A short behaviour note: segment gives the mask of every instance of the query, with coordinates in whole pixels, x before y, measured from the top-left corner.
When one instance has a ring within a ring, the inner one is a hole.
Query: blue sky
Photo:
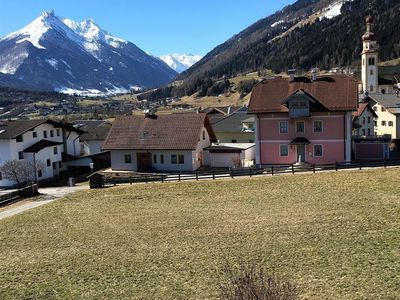
[[[173,53],[188,53],[204,55],[218,45],[256,21],[271,14],[289,4],[296,2],[292,0],[156,0],[1,0],[0,19],[0,37],[23,27],[39,16],[42,11],[54,10],[56,15],[66,17],[78,21],[90,18],[94,19],[100,27],[107,30],[114,35],[130,41],[134,43],[145,51],[158,55]]]

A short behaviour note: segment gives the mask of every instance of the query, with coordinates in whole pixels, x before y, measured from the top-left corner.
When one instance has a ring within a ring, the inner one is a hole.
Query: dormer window
[[[16,142],[19,143],[23,142],[23,136],[21,135],[16,137]]]

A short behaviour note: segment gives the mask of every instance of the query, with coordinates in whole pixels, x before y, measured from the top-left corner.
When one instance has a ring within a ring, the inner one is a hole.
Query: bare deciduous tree
[[[0,169],[4,178],[14,182],[19,186],[20,186],[26,183],[29,184],[35,182],[36,178],[36,172],[44,168],[44,163],[40,161],[26,160],[8,160]]]

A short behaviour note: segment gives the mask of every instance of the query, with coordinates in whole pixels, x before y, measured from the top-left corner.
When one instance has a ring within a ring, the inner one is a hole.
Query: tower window
[[[374,71],[372,70],[370,70],[370,75],[374,75]]]
[[[375,58],[374,57],[370,57],[368,61],[369,63],[369,65],[375,65]]]

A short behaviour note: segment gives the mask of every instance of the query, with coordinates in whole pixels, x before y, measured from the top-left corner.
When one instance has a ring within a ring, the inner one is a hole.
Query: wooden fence
[[[270,175],[271,176],[282,174],[292,174],[308,172],[314,173],[328,171],[336,171],[348,169],[354,169],[361,170],[367,168],[389,167],[400,166],[400,160],[383,160],[381,161],[369,161],[347,162],[339,162],[328,164],[299,165],[295,164],[283,165],[262,165],[257,167],[223,170],[217,170],[203,171],[188,173],[149,174],[138,174],[134,176],[109,177],[105,177],[103,181],[105,185],[113,185],[131,183],[129,184],[139,183],[189,181],[210,180],[214,180],[222,178],[231,178],[247,176],[249,177]]]
[[[0,195],[0,206],[6,205],[17,200],[21,198],[25,198],[34,196],[38,194],[38,186],[36,184],[22,188],[18,190],[3,194]]]

